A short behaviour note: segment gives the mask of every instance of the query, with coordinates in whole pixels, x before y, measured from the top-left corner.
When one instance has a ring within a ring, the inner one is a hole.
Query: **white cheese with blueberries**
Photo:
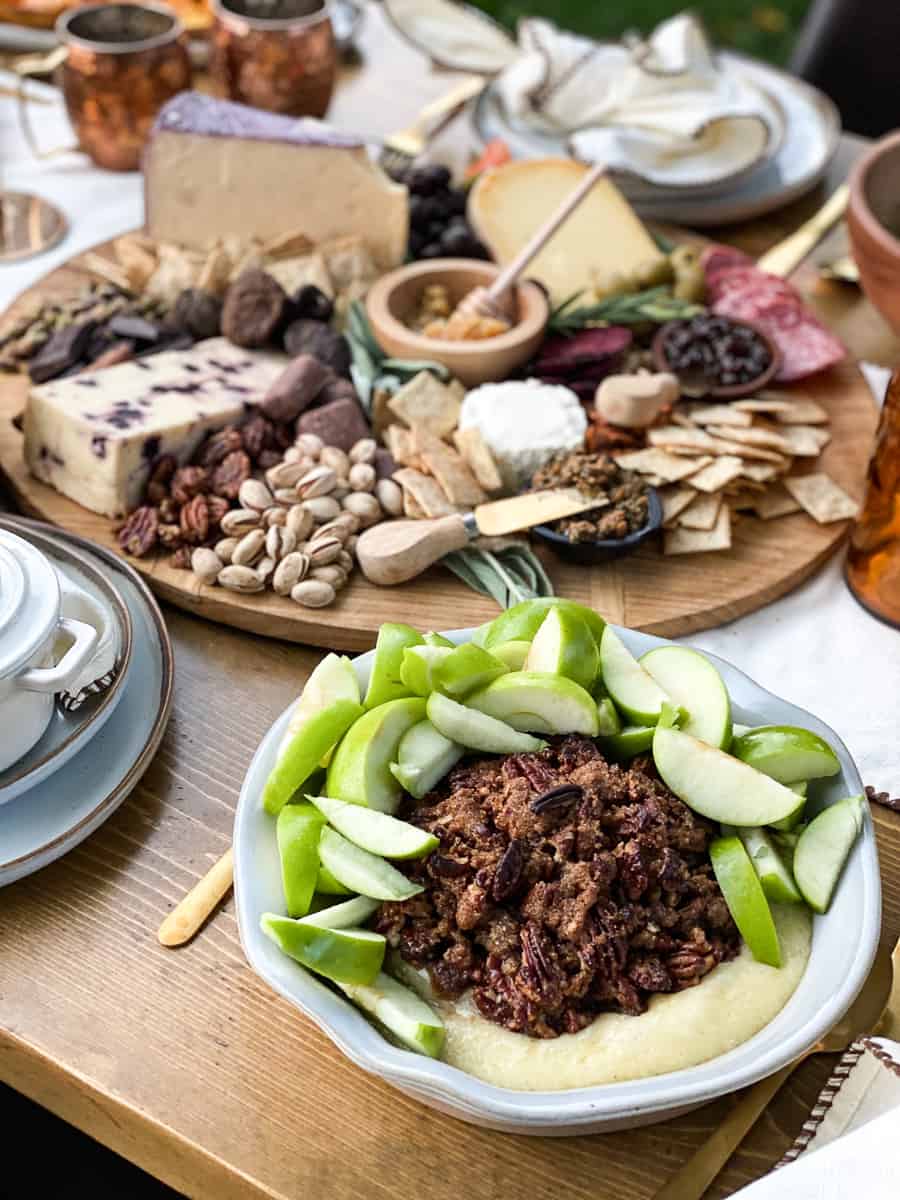
[[[88,509],[113,518],[124,515],[140,503],[151,468],[162,455],[171,455],[183,463],[207,434],[242,418],[250,405],[259,401],[284,367],[283,355],[240,349],[221,337],[198,343],[189,349],[164,352],[97,371],[62,379],[31,388],[24,417],[25,459],[33,475]]]

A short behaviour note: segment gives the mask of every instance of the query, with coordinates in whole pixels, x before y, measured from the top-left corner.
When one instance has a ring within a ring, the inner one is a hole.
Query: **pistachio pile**
[[[265,471],[265,479],[247,478],[238,491],[239,508],[227,511],[219,523],[225,536],[212,546],[196,547],[191,556],[191,570],[200,581],[243,593],[257,593],[269,588],[305,607],[316,608],[331,605],[355,567],[355,545],[360,531],[403,512],[401,488],[390,479],[378,479],[375,468],[376,442],[369,438],[358,440],[348,452],[325,444],[318,436],[305,432],[284,453],[282,461]]]

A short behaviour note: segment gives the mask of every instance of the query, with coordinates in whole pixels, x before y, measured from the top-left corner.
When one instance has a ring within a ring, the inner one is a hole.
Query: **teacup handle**
[[[59,46],[45,56],[30,56],[19,61],[14,68],[18,78],[16,91],[20,128],[33,154],[39,159],[47,159],[80,149],[77,144],[53,147],[45,150],[40,147],[30,120],[28,106],[32,98],[28,96],[26,89],[26,80],[32,76],[50,74],[65,61],[68,52],[66,46]]]
[[[60,618],[58,628],[72,637],[73,642],[58,663],[49,668],[33,668],[24,672],[16,678],[16,683],[25,690],[46,693],[55,693],[66,689],[92,655],[99,639],[99,633],[93,625],[70,618]]]

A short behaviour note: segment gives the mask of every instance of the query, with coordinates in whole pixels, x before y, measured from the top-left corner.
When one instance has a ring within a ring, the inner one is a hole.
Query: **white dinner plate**
[[[766,91],[784,115],[785,131],[776,154],[737,179],[732,187],[692,193],[683,188],[651,196],[649,186],[638,181],[620,181],[620,185],[644,217],[698,227],[750,220],[789,203],[816,185],[821,179],[838,146],[841,131],[840,115],[830,98],[808,84],[769,65],[736,53],[721,52],[722,60],[743,73],[753,84]],[[527,158],[569,155],[565,139],[535,132],[525,124],[510,122],[501,106],[496,84],[489,82],[472,111],[475,130],[484,141],[499,137],[506,141],[515,157]]]
[[[164,733],[172,701],[173,656],[163,617],[147,586],[130,566],[112,553],[81,538],[34,521],[3,516],[3,526],[27,538],[47,554],[69,549],[100,566],[127,605],[133,628],[132,660],[122,682],[120,698],[102,729],[67,762],[66,767],[0,808],[0,887],[13,882],[48,865],[83,841],[114,813],[140,779],[151,760]]]

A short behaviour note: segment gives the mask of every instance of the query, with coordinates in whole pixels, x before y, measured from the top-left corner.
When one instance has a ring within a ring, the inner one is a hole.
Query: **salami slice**
[[[712,277],[722,271],[744,266],[754,267],[753,260],[741,251],[729,246],[718,244],[706,246],[701,255],[701,264],[709,284]]]

